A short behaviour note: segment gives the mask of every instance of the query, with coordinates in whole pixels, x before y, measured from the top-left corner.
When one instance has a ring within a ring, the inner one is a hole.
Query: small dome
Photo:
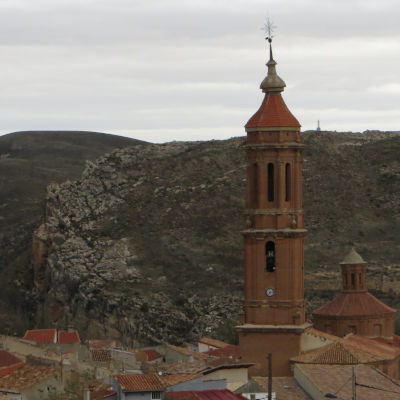
[[[362,258],[356,251],[353,247],[340,264],[346,264],[344,265],[353,264],[366,264],[366,263]]]

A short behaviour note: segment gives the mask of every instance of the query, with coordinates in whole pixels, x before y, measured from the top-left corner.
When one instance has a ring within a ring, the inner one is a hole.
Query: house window
[[[267,242],[265,246],[266,262],[266,271],[269,272],[274,272],[275,270],[275,246],[274,242],[270,241],[268,242]]]
[[[354,288],[355,286],[355,274],[353,273],[351,273],[351,287]]]
[[[268,163],[268,201],[270,202],[274,201],[274,164],[272,163]]]
[[[151,396],[151,397],[153,400],[157,400],[161,399],[161,392],[159,391],[152,391]]]
[[[291,193],[291,167],[289,163],[287,163],[285,167],[285,183],[286,187],[285,194],[285,201],[290,201]]]

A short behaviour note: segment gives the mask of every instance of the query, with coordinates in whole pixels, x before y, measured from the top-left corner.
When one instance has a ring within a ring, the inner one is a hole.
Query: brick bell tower
[[[246,124],[247,139],[245,145],[247,160],[247,180],[244,240],[245,254],[245,275],[244,304],[241,324],[238,328],[241,355],[244,361],[256,363],[250,370],[251,375],[265,376],[267,372],[267,354],[272,352],[272,372],[274,376],[292,376],[289,363],[290,358],[300,354],[300,340],[302,332],[309,326],[305,318],[304,281],[304,241],[306,234],[302,201],[302,151],[304,146],[300,131],[300,124],[287,107],[281,95],[286,84],[276,73],[276,65],[272,53],[271,39],[267,38],[269,42],[270,58],[267,64],[269,73],[260,86],[265,95],[264,99],[259,109]]]

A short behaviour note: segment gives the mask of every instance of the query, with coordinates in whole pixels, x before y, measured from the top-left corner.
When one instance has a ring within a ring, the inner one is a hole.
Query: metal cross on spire
[[[274,60],[273,59],[272,48],[272,40],[274,36],[273,34],[276,27],[270,19],[268,16],[267,19],[265,23],[263,28],[260,29],[263,29],[265,31],[266,35],[265,39],[269,42],[270,57],[270,61]]]
[[[264,27],[260,28],[264,30],[266,34],[266,38],[264,39],[268,40],[269,43],[271,43],[274,36],[273,34],[276,27],[270,19],[268,16],[267,19],[265,23],[264,22]]]

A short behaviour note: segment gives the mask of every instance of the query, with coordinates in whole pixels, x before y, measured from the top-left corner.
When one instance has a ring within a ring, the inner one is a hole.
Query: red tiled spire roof
[[[368,292],[362,293],[342,293],[337,296],[329,303],[313,312],[314,315],[335,316],[372,316],[386,314],[392,314],[396,313],[396,310],[386,305]]]
[[[250,118],[245,127],[246,129],[250,128],[271,127],[289,127],[300,128],[301,125],[289,110],[284,101],[280,93],[275,94],[267,93],[258,111]]]
[[[56,329],[38,329],[36,330],[28,330],[25,334],[24,339],[32,340],[38,343],[56,343],[57,334]]]
[[[300,128],[300,125],[298,121],[292,114],[287,107],[281,95],[286,85],[284,81],[277,75],[276,68],[276,64],[277,64],[273,58],[271,42],[273,38],[268,38],[270,46],[270,58],[267,64],[268,69],[268,73],[266,77],[259,86],[266,95],[258,111],[250,118],[245,127],[246,129],[253,128],[285,128]]]

